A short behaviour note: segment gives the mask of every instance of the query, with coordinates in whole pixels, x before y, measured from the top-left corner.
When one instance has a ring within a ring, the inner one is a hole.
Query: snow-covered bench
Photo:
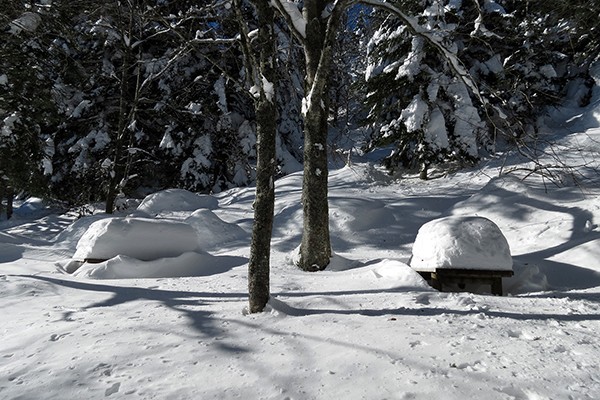
[[[509,277],[513,275],[512,267],[513,263],[508,242],[496,224],[486,218],[475,216],[452,216],[431,221],[420,228],[414,243],[410,265],[416,271],[436,289],[443,291],[446,286],[457,285],[459,290],[464,290],[469,283],[490,285],[492,294],[502,295],[502,277]]]
[[[99,263],[119,255],[123,255],[145,261],[178,256],[186,252],[198,250],[198,240],[194,228],[185,222],[128,217],[124,218],[114,217],[100,220],[92,223],[77,244],[77,249],[73,257],[74,262],[68,268],[69,273],[84,263]]]
[[[444,286],[456,285],[461,290],[466,289],[467,283],[490,285],[492,295],[503,295],[502,277],[512,277],[513,271],[498,270],[451,268],[441,268],[434,271],[417,271],[432,287],[440,291],[444,291]]]

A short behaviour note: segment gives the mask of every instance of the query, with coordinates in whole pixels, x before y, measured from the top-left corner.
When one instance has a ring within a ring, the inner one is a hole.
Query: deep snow
[[[86,264],[73,275],[64,271],[89,226],[107,226],[103,214],[76,219],[76,215],[43,208],[40,201],[31,200],[16,211],[14,220],[0,223],[0,304],[2,315],[0,350],[0,399],[98,399],[103,398],[192,399],[600,399],[599,341],[600,321],[600,186],[596,170],[600,153],[600,127],[597,108],[590,108],[581,118],[571,119],[553,134],[558,143],[552,150],[580,167],[575,171],[588,178],[579,185],[566,174],[562,188],[534,176],[522,182],[524,172],[498,177],[500,169],[527,167],[524,160],[509,155],[493,159],[476,169],[458,172],[430,181],[390,177],[364,160],[330,172],[330,209],[334,257],[327,271],[305,274],[292,264],[301,235],[300,174],[294,174],[278,180],[272,261],[272,297],[265,313],[247,315],[246,272],[252,217],[253,188],[240,188],[208,197],[178,191],[162,192],[117,217],[189,225],[199,246],[165,258],[138,261],[135,254],[115,256],[99,264]],[[440,293],[430,288],[408,265],[417,232],[427,221],[450,216],[481,216],[493,221],[506,237],[512,254],[514,277],[503,280],[507,297],[490,296],[484,293]],[[165,236],[165,243],[174,243],[175,234]]]

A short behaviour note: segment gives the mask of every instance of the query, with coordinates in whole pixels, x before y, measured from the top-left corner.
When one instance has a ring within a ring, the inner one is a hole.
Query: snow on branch
[[[306,27],[307,23],[302,14],[296,3],[286,0],[272,0],[272,4],[283,16],[288,22],[290,27],[294,32],[301,40],[306,38]]]
[[[438,50],[443,57],[447,60],[452,70],[477,97],[484,105],[486,102],[481,95],[476,84],[471,78],[469,74],[462,64],[458,57],[442,44],[440,38],[435,36],[431,31],[419,25],[417,19],[406,14],[396,6],[383,0],[360,0],[357,2],[388,11],[403,21],[412,33],[425,39],[431,45]]]

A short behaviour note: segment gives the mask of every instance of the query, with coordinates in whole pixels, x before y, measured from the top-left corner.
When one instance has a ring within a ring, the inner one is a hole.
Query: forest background
[[[251,30],[258,28],[255,9],[250,2],[210,1],[76,1],[40,0],[10,2],[0,14],[0,119],[0,197],[6,199],[1,211],[6,218],[14,196],[38,196],[82,209],[91,202],[106,201],[110,213],[129,197],[139,197],[170,186],[205,193],[216,193],[232,187],[252,185],[256,176],[256,117],[253,93],[240,44],[240,14]],[[393,14],[358,4],[348,6],[336,36],[328,93],[329,134],[328,155],[348,157],[349,152],[380,152],[382,162],[391,173],[417,171],[426,179],[431,168],[458,169],[511,146],[536,160],[540,118],[549,109],[568,101],[588,105],[594,83],[589,69],[599,58],[598,8],[594,1],[497,1],[419,0],[388,3],[398,7],[458,59],[470,80],[461,79],[447,58]],[[274,97],[277,104],[277,177],[302,169],[303,145],[304,54],[287,21],[278,13],[275,19],[276,48]],[[539,164],[534,171],[552,176],[551,166]],[[303,4],[283,0],[280,4],[301,9]]]

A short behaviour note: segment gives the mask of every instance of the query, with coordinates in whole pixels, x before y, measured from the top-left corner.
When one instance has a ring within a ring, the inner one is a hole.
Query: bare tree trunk
[[[119,190],[120,183],[123,178],[123,174],[124,168],[122,164],[122,160],[124,151],[124,137],[128,118],[129,108],[133,105],[129,104],[128,85],[130,76],[131,60],[131,48],[126,44],[123,51],[123,58],[121,70],[119,93],[119,104],[116,137],[113,146],[113,156],[106,196],[105,212],[109,214],[113,213],[115,209],[115,203]],[[133,10],[130,10],[129,23],[127,28],[123,27],[121,29],[131,35],[133,25],[132,16]]]
[[[273,221],[274,203],[275,143],[276,122],[275,118],[276,112],[275,105],[269,101],[260,101],[256,108],[257,114],[257,134],[258,138],[257,149],[258,159],[257,163],[256,196],[254,203],[254,218],[248,276],[249,298],[249,308],[251,313],[261,312],[267,303],[270,291],[270,251]]]
[[[328,1],[320,0],[305,0],[303,9],[304,17],[307,23],[304,44],[306,67],[306,91],[304,105],[305,121],[304,136],[304,169],[302,198],[304,219],[303,234],[298,265],[302,269],[308,271],[324,270],[330,262],[331,252],[329,225],[328,192],[328,159],[327,154],[329,95],[328,86],[332,62],[333,44],[341,13],[345,7],[345,2],[339,2],[333,8],[328,18],[323,18]]]
[[[12,217],[13,213],[14,189],[10,185],[6,179],[6,181],[0,177],[0,217],[2,216],[4,207],[2,203],[5,198],[6,200],[6,219],[8,220]]]
[[[3,201],[5,197],[6,186],[1,176],[0,177],[0,220],[3,214]],[[1,170],[0,172],[1,174]]]
[[[8,220],[12,217],[13,213],[14,190],[11,186],[10,186],[6,186],[5,196],[7,200],[6,210],[7,220]]]
[[[136,63],[136,57],[130,43],[123,43],[123,56],[119,89],[119,102],[117,128],[117,134],[114,143],[112,166],[107,188],[105,213],[111,214],[115,211],[116,199],[122,189],[122,185],[130,166],[131,156],[127,151],[128,147],[132,145],[133,137],[133,132],[129,131],[128,125],[135,119],[140,93],[140,68]],[[134,36],[135,26],[135,13],[140,11],[130,3],[127,10],[128,14],[123,15],[123,8],[119,9],[121,24],[119,29],[130,38]],[[135,78],[135,85],[133,88],[131,82]]]
[[[276,145],[277,113],[274,88],[275,82],[275,70],[274,65],[276,40],[273,28],[273,9],[265,0],[258,0],[254,2],[257,11],[259,28],[257,41],[259,56],[256,60],[250,44],[247,27],[242,17],[240,0],[236,0],[236,9],[242,33],[241,38],[242,46],[245,56],[247,72],[251,74],[254,86],[261,89],[255,102],[257,131],[257,161],[256,194],[254,205],[254,219],[248,275],[249,303],[249,309],[251,313],[262,312],[268,301],[270,293],[270,256],[275,197],[274,188],[274,180],[276,161]]]
[[[327,114],[320,104],[315,110],[307,112],[305,119],[304,137],[304,170],[302,194],[303,212],[303,233],[300,254],[299,267],[307,271],[313,271],[322,270],[329,264],[331,256],[331,250],[329,226],[328,191],[327,127]]]

